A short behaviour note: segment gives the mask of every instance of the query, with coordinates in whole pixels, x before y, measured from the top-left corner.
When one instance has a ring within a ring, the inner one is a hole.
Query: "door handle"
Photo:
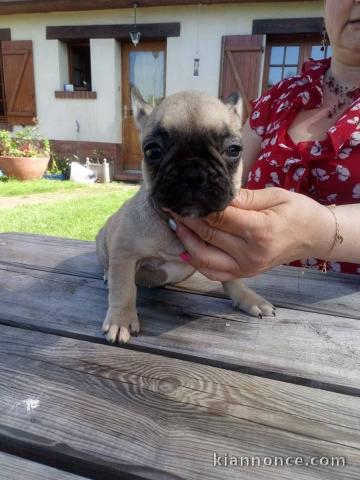
[[[133,110],[131,108],[126,105],[124,105],[123,108],[123,117],[124,119],[128,118],[128,117],[133,115]]]

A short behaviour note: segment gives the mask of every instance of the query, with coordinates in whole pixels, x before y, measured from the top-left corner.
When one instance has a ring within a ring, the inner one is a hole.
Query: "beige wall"
[[[132,23],[132,9],[107,11],[0,16],[0,28],[11,28],[12,40],[33,40],[37,112],[42,133],[52,139],[67,140],[114,142],[121,142],[121,44],[112,39],[101,39],[91,40],[91,53],[93,90],[97,91],[98,98],[94,100],[56,99],[53,92],[63,88],[63,84],[67,80],[67,56],[62,44],[56,40],[46,40],[46,26],[63,25]],[[198,17],[198,6],[143,8],[138,9],[138,23],[181,22],[181,37],[168,38],[167,49],[166,95],[185,89],[200,89],[214,95],[218,95],[221,37],[225,35],[251,33],[253,19],[305,17],[315,17],[322,16],[322,0],[296,3],[270,3],[254,2],[236,5],[202,5]],[[199,17],[199,28],[200,77],[193,77],[193,61],[195,53],[197,23]],[[76,131],[76,120],[80,125],[80,132]]]

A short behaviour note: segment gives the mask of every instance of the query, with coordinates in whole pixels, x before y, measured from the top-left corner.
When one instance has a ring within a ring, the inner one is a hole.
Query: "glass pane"
[[[91,89],[90,58],[90,46],[71,46],[72,54],[73,81],[75,87],[79,87],[84,88]]]
[[[290,65],[296,65],[298,64],[300,48],[299,46],[288,46],[287,48],[286,46],[285,64]]]
[[[164,96],[164,52],[160,51],[142,51],[138,50],[130,52],[130,84],[136,86],[140,91],[145,101],[154,106],[160,102]]]
[[[316,46],[312,46],[311,53],[311,58],[313,58],[315,60],[319,60],[324,59],[325,55],[325,52],[321,51],[321,45],[314,45]]]
[[[271,55],[270,64],[273,65],[275,64],[282,65],[284,60],[284,52],[285,48],[283,47],[272,47],[271,50]]]
[[[270,67],[269,72],[268,86],[271,86],[281,81],[282,77],[282,68],[280,67]]]
[[[296,75],[297,75],[297,67],[285,67],[284,69],[283,78],[287,78],[292,77]]]
[[[326,58],[330,58],[332,55],[332,47],[330,46],[329,45],[326,49]]]

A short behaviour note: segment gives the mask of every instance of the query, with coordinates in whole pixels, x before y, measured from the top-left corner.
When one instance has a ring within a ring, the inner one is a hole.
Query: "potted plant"
[[[37,125],[34,127],[26,127],[21,130],[17,131],[13,134],[6,130],[0,130],[0,168],[8,177],[12,177],[21,180],[32,180],[42,177],[48,165],[50,154],[50,145],[48,140],[40,135]]]
[[[70,170],[71,158],[60,157],[56,152],[52,151],[47,169],[44,175],[44,178],[54,180],[69,180],[70,176]]]

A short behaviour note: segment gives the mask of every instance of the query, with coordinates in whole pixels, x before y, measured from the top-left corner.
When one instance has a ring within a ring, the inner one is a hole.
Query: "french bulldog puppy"
[[[102,327],[107,339],[111,343],[127,343],[132,334],[138,334],[140,326],[136,308],[137,286],[157,287],[181,282],[194,273],[194,269],[178,257],[185,249],[167,224],[168,216],[162,209],[169,209],[182,216],[201,217],[226,208],[241,187],[241,100],[238,94],[233,94],[225,103],[205,93],[196,91],[186,91],[169,96],[154,108],[143,100],[137,89],[132,88],[132,104],[135,120],[139,129],[143,155],[142,167],[143,183],[137,194],[125,203],[106,223],[97,235],[96,242],[98,258],[104,269],[104,280],[108,280],[109,296],[109,307]],[[245,286],[242,279],[222,283],[224,290],[231,299],[235,308],[260,317],[274,314],[273,306],[264,299]]]

